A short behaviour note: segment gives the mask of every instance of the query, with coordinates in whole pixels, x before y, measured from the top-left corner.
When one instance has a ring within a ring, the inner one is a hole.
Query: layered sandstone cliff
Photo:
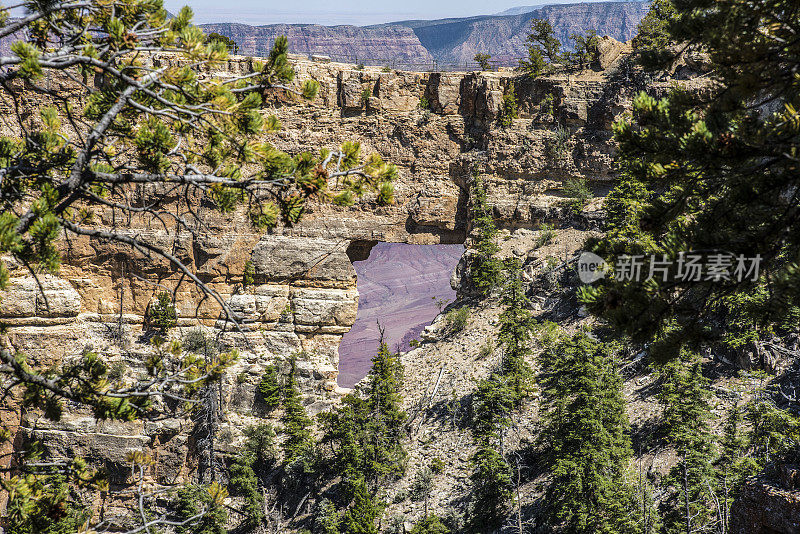
[[[352,261],[365,258],[376,242],[464,243],[468,236],[468,182],[473,171],[482,173],[500,224],[507,228],[536,228],[542,220],[561,220],[591,226],[591,215],[567,215],[560,186],[570,177],[583,177],[601,191],[612,176],[611,121],[625,110],[636,88],[618,68],[621,56],[605,71],[530,80],[507,73],[425,73],[356,69],[352,65],[298,61],[298,80],[311,78],[320,82],[320,96],[311,104],[277,98],[264,112],[276,114],[284,128],[269,139],[275,146],[292,153],[359,140],[364,153],[376,152],[401,167],[393,206],[379,206],[369,194],[353,206],[311,205],[301,223],[264,233],[254,231],[241,211],[226,215],[202,204],[192,207],[202,224],[194,234],[142,216],[120,222],[98,213],[100,225],[122,229],[171,251],[226,301],[246,331],[240,333],[220,314],[220,306],[166,262],[144,257],[120,245],[84,237],[63,242],[64,264],[58,276],[39,277],[44,290],[18,265],[0,309],[0,321],[9,326],[6,341],[41,364],[57,364],[90,348],[112,361],[123,378],[140,376],[151,347],[143,315],[154,295],[163,290],[174,292],[178,316],[177,339],[199,325],[224,348],[239,348],[241,357],[225,376],[220,391],[220,448],[236,446],[243,427],[265,418],[254,393],[266,366],[275,364],[285,372],[290,358],[297,357],[301,386],[310,414],[325,409],[337,396],[338,344],[355,320],[359,296]],[[144,449],[159,459],[154,475],[163,485],[190,476],[196,466],[191,435],[193,421],[174,416],[150,423],[102,423],[73,407],[59,424],[48,422],[33,412],[8,412],[2,416],[21,441],[39,437],[53,456],[82,456],[115,472],[115,484],[126,481],[125,458],[128,451]],[[514,83],[521,115],[504,129],[497,120],[502,98]],[[250,71],[252,59],[234,58],[208,75],[223,77]],[[242,275],[246,261],[255,266],[254,285],[243,288]],[[142,188],[139,195],[169,195],[168,191]],[[666,91],[667,82],[649,86],[652,92]],[[163,64],[174,59],[166,56],[153,59]]]

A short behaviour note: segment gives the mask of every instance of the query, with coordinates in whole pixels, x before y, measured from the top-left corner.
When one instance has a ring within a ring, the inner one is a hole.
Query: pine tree
[[[579,69],[583,69],[589,66],[591,62],[595,60],[598,52],[597,46],[599,39],[595,30],[589,30],[584,34],[573,34],[569,37],[574,43],[572,52],[567,55],[568,62]]]
[[[208,486],[190,485],[183,486],[178,489],[176,499],[172,507],[177,514],[178,520],[181,524],[175,531],[179,534],[227,534],[225,527],[227,515],[224,505],[224,500],[227,496],[227,492],[215,482]]]
[[[472,529],[476,532],[484,532],[497,528],[503,521],[513,494],[512,474],[510,466],[494,445],[488,441],[479,444],[478,449],[471,459],[474,469],[471,479],[473,484],[473,504],[470,523]]]
[[[368,376],[368,384],[364,389],[364,398],[352,393],[344,397],[340,406],[329,412],[321,414],[319,418],[323,432],[322,445],[331,447],[333,454],[330,472],[342,478],[339,487],[343,507],[357,499],[359,492],[378,489],[382,481],[399,477],[405,472],[407,455],[402,443],[404,426],[407,416],[401,409],[402,399],[400,392],[403,376],[403,370],[398,354],[391,352],[386,344],[381,341]],[[359,517],[349,517],[351,523]]]
[[[234,459],[228,471],[230,492],[234,495],[245,497],[245,525],[250,528],[254,528],[259,525],[264,518],[264,501],[259,479],[259,474],[267,471],[269,465],[273,462],[275,457],[274,440],[274,432],[271,426],[264,424],[245,428],[243,432],[246,437],[243,449]]]
[[[405,471],[407,454],[402,444],[403,426],[408,416],[401,408],[402,399],[400,392],[403,375],[403,371],[398,354],[391,352],[385,342],[381,341],[378,352],[372,361],[372,365],[369,375],[369,385],[367,389],[366,408],[369,414],[367,422],[367,431],[369,438],[362,445],[364,451],[365,467],[364,476],[375,485],[385,477],[400,477]]]
[[[749,451],[749,455],[762,469],[772,467],[770,475],[774,476],[774,465],[779,462],[796,463],[800,462],[800,418],[788,410],[779,408],[772,399],[766,396],[754,400],[748,405],[745,418],[750,427],[746,440]]]
[[[664,408],[663,423],[669,444],[674,447],[678,457],[678,463],[671,471],[667,483],[674,490],[668,502],[670,507],[664,521],[668,528],[688,534],[707,528],[714,519],[712,515],[714,497],[711,492],[715,482],[715,474],[712,464],[714,457],[714,439],[709,426],[710,412],[708,386],[708,381],[702,374],[702,367],[698,357],[685,351],[681,358],[664,364],[659,370],[661,389],[657,397]]]
[[[536,19],[531,20],[531,31],[526,39],[527,45],[528,58],[520,61],[520,69],[530,75],[534,76],[540,74],[544,69],[546,65],[545,59],[550,63],[557,63],[561,58],[560,49],[561,45],[560,41],[556,38],[552,26],[548,20]]]
[[[482,71],[488,71],[492,70],[489,61],[491,59],[491,55],[486,53],[477,53],[473,59],[478,65]]]
[[[258,480],[253,465],[256,461],[255,455],[248,451],[238,455],[229,468],[229,491],[234,495],[244,497],[245,501],[245,515],[244,524],[251,528],[256,527],[264,519],[263,498],[259,487]]]
[[[723,433],[719,441],[720,453],[714,464],[716,470],[717,508],[717,520],[719,524],[719,531],[725,534],[729,533],[731,505],[735,499],[745,477],[756,474],[756,463],[747,456],[747,441],[742,431],[743,413],[741,407],[737,404],[728,412],[723,429]]]
[[[506,262],[507,280],[503,290],[502,303],[505,307],[500,316],[500,325],[498,340],[503,352],[501,369],[514,391],[516,397],[515,404],[517,404],[529,393],[532,386],[532,372],[526,360],[531,353],[531,337],[534,325],[534,321],[528,308],[531,304],[527,298],[522,280],[522,269],[520,261],[515,258]]]
[[[638,61],[646,67],[654,68],[665,63],[669,56],[669,45],[673,43],[669,30],[669,24],[676,18],[676,10],[671,0],[655,0],[651,2],[649,10],[637,27],[637,33],[632,42]]]
[[[450,534],[450,530],[445,526],[437,516],[433,515],[426,515],[422,520],[413,527],[409,534]]]
[[[71,491],[64,477],[58,475],[47,479],[35,476],[31,482],[29,491],[24,491],[20,496],[17,492],[13,492],[4,515],[5,526],[7,534],[72,534],[80,531],[90,515],[89,509],[69,499]],[[12,485],[3,488],[7,490],[24,489],[15,487],[12,480]]]
[[[375,522],[380,512],[380,506],[374,502],[363,479],[359,479],[355,484],[354,496],[352,505],[348,508],[343,517],[341,529],[342,534],[379,534]]]
[[[340,516],[332,502],[327,499],[323,499],[320,504],[318,512],[315,521],[319,534],[340,534],[339,526],[340,520]]]
[[[269,412],[276,409],[281,405],[281,396],[283,389],[280,383],[277,367],[273,364],[266,367],[258,386],[258,398],[264,405]]]
[[[487,295],[495,288],[499,286],[501,278],[501,263],[495,256],[500,249],[496,242],[497,228],[491,213],[491,208],[487,205],[485,188],[476,171],[473,175],[472,190],[473,194],[472,217],[472,223],[476,237],[476,241],[474,245],[475,255],[471,260],[469,269],[471,282],[482,295]]]
[[[543,392],[541,411],[544,426],[538,439],[553,478],[547,490],[548,517],[551,524],[576,533],[603,532],[618,533],[635,531],[631,518],[635,510],[634,497],[624,478],[631,452],[621,380],[616,370],[609,348],[598,342],[584,332],[558,339],[547,348],[541,359],[542,367],[540,381]]]
[[[643,93],[634,99],[632,119],[618,121],[613,128],[619,147],[616,159],[621,176],[639,181],[651,193],[641,201],[642,220],[634,222],[637,236],[608,235],[595,250],[613,265],[622,254],[655,255],[677,266],[681,253],[718,250],[732,262],[730,273],[721,279],[678,277],[676,267],[667,279],[627,280],[608,278],[581,293],[590,310],[606,318],[615,328],[639,341],[653,343],[651,351],[658,359],[677,358],[685,344],[739,342],[743,336],[751,340],[796,329],[800,300],[800,271],[795,263],[800,254],[800,197],[785,194],[800,187],[794,154],[800,147],[800,83],[794,74],[800,67],[800,42],[793,38],[800,30],[800,15],[792,0],[748,0],[717,5],[700,0],[672,0],[675,11],[655,17],[669,30],[666,39],[706,51],[711,61],[713,83],[703,91],[675,90],[660,100]],[[783,22],[772,31],[764,32],[776,19]],[[739,275],[734,275],[740,261],[747,258]],[[759,256],[757,273],[750,260]]]
[[[498,341],[503,351],[502,360],[498,370],[479,382],[473,400],[473,434],[478,448],[472,459],[474,471],[471,477],[473,488],[472,528],[477,531],[495,527],[501,523],[511,501],[512,489],[511,467],[503,456],[504,444],[504,435],[510,423],[512,411],[520,406],[532,389],[532,372],[526,360],[530,354],[531,335],[533,328],[533,318],[526,308],[529,304],[521,277],[521,266],[518,260],[511,260],[506,263],[507,279],[503,289],[502,303],[505,307],[501,314]]]
[[[314,440],[311,432],[312,422],[308,416],[303,405],[296,379],[296,360],[293,359],[284,390],[284,413],[282,417],[283,431],[285,438],[281,446],[284,454],[284,463],[294,469],[298,469],[303,472],[311,472],[314,449]]]

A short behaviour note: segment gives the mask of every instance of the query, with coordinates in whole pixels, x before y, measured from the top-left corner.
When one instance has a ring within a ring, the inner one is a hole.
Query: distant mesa
[[[623,42],[635,36],[637,26],[649,8],[648,2],[630,1],[547,5],[512,8],[503,14],[461,18],[403,21],[371,26],[325,26],[313,24],[278,24],[259,26],[235,23],[218,23],[201,25],[206,32],[216,32],[233,39],[240,47],[241,55],[267,56],[276,37],[286,34],[291,52],[306,55],[326,55],[338,61],[416,70],[435,68],[446,70],[474,67],[473,57],[479,52],[489,53],[496,62],[513,67],[526,53],[526,40],[532,18],[542,18],[550,21],[558,38],[567,44],[571,34],[593,29],[600,35],[607,35]]]

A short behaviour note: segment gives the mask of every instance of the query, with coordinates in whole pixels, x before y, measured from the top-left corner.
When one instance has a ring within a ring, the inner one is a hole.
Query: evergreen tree
[[[340,491],[343,507],[357,499],[359,492],[378,489],[382,481],[399,477],[405,472],[407,455],[402,443],[404,426],[407,416],[401,409],[402,399],[400,392],[403,376],[403,371],[398,354],[391,352],[386,344],[381,341],[368,376],[368,384],[364,389],[364,398],[352,393],[344,397],[340,406],[334,410],[321,414],[319,418],[323,433],[322,444],[331,446],[333,457],[330,472],[341,477]],[[359,517],[350,517],[347,521],[351,522]]]
[[[474,469],[471,479],[473,484],[473,504],[470,523],[472,530],[476,532],[485,532],[499,527],[508,511],[508,506],[513,495],[512,491],[513,487],[511,467],[498,450],[496,445],[487,440],[478,444],[478,449],[471,459]]]
[[[743,415],[741,408],[736,404],[730,411],[726,418],[723,430],[723,434],[719,442],[720,453],[714,464],[716,470],[717,506],[717,520],[719,524],[718,530],[724,534],[729,533],[731,505],[737,496],[742,482],[746,477],[756,473],[755,463],[752,459],[747,457],[747,444],[746,439],[742,431]]]
[[[501,314],[498,341],[503,351],[502,361],[497,372],[493,372],[487,379],[479,381],[473,400],[473,433],[478,449],[472,458],[473,503],[471,525],[475,531],[496,527],[501,523],[512,497],[511,467],[503,456],[505,432],[511,420],[512,411],[520,406],[532,389],[532,372],[526,360],[530,354],[531,335],[533,328],[533,319],[526,306],[529,306],[521,276],[521,266],[518,260],[511,260],[506,263],[507,279],[503,289],[502,303],[505,307]]]
[[[196,485],[188,485],[180,487],[177,492],[176,501],[173,506],[177,516],[178,522],[182,523],[177,529],[177,534],[227,534],[225,527],[227,516],[224,506],[224,501],[227,496],[226,490],[214,482],[207,487]]]
[[[501,263],[495,256],[500,249],[496,242],[497,230],[490,208],[487,204],[486,197],[486,190],[476,171],[473,175],[472,190],[473,194],[472,217],[472,224],[476,238],[474,246],[475,254],[470,263],[470,278],[472,283],[481,294],[486,296],[495,288],[499,286],[501,278]]]
[[[244,497],[245,501],[244,516],[244,523],[248,528],[253,528],[260,524],[264,517],[263,498],[259,486],[259,482],[253,466],[256,460],[253,453],[247,451],[238,455],[231,465],[228,472],[229,478],[229,491],[234,495]]]
[[[274,410],[280,406],[281,402],[281,395],[283,388],[280,383],[277,367],[274,365],[269,365],[266,368],[258,387],[258,397],[265,407],[270,411]]]
[[[568,54],[567,58],[570,64],[580,69],[588,67],[596,58],[598,51],[597,47],[599,40],[595,30],[589,30],[584,34],[573,34],[569,37],[574,43],[572,52]]]
[[[712,463],[714,459],[714,438],[709,426],[710,412],[708,386],[708,381],[702,374],[702,367],[698,357],[685,352],[680,359],[669,361],[658,370],[662,387],[657,397],[664,408],[663,423],[669,444],[674,447],[678,457],[678,463],[671,471],[666,483],[673,489],[667,503],[669,508],[665,518],[666,525],[671,531],[689,533],[707,530],[714,520],[713,513],[715,474]]]
[[[283,431],[285,438],[281,446],[284,454],[284,463],[293,469],[298,469],[302,472],[306,473],[311,471],[314,451],[314,442],[311,430],[312,422],[306,413],[298,387],[296,379],[296,360],[293,359],[284,390],[284,413],[282,417]]]
[[[677,15],[672,0],[653,0],[647,13],[637,26],[637,33],[632,42],[638,61],[645,66],[651,68],[664,64],[669,56],[669,45],[673,44],[669,29],[669,25]]]
[[[265,423],[254,427],[247,427],[243,432],[246,438],[242,451],[235,457],[228,471],[230,492],[234,495],[245,497],[245,517],[244,524],[251,529],[258,526],[264,518],[264,501],[259,479],[259,474],[267,471],[268,467],[275,460],[274,435],[273,428]]]
[[[562,337],[549,346],[541,357],[542,369],[540,381],[543,392],[541,411],[544,425],[539,438],[552,479],[546,494],[549,521],[554,526],[562,526],[567,532],[582,533],[598,532],[619,533],[635,531],[632,517],[635,510],[634,497],[624,478],[631,452],[622,386],[608,347],[594,340],[586,332]]]
[[[379,534],[375,522],[380,514],[380,506],[374,502],[363,479],[359,479],[355,484],[354,496],[352,505],[348,508],[343,517],[341,529],[342,534]]]
[[[372,361],[367,391],[366,406],[369,416],[367,426],[369,439],[362,444],[366,463],[364,475],[376,485],[383,477],[400,477],[405,471],[407,454],[402,444],[403,426],[407,418],[406,414],[401,408],[402,399],[400,392],[403,376],[403,371],[398,354],[391,352],[385,342],[381,341],[378,352]]]
[[[779,408],[772,399],[767,396],[763,396],[754,400],[748,405],[745,418],[751,428],[746,437],[749,456],[762,468],[767,468],[770,475],[775,476],[775,469],[777,462],[796,463],[800,462],[800,418],[789,410]]]
[[[534,321],[529,310],[530,303],[525,293],[525,288],[522,281],[522,267],[520,261],[515,258],[506,262],[507,280],[503,290],[502,303],[505,307],[500,316],[500,327],[498,337],[498,341],[503,352],[501,369],[514,391],[517,404],[531,391],[532,372],[526,360],[531,353],[531,337],[534,325]]]
[[[348,503],[353,498],[353,484],[358,480],[364,478],[367,468],[363,444],[370,440],[367,425],[369,413],[366,401],[352,394],[343,397],[341,405],[334,410],[320,414],[319,418],[323,433],[322,444],[328,444],[332,447],[334,454],[332,465],[333,470],[342,477],[345,492],[345,499]]]
[[[332,502],[327,499],[323,499],[320,503],[318,512],[315,521],[318,534],[340,534],[339,526],[340,520],[340,516]]]
[[[280,383],[278,375],[278,368],[274,365],[268,365],[264,370],[264,374],[261,378],[261,382],[258,383],[258,399],[263,403],[265,408],[270,411],[274,410],[281,405],[281,394],[284,390]]]
[[[531,31],[526,39],[527,45],[528,58],[520,61],[520,69],[530,75],[534,76],[540,74],[544,69],[546,65],[545,59],[550,63],[557,63],[561,58],[560,51],[561,43],[555,36],[552,26],[548,20],[537,19],[533,19],[531,23]]]
[[[235,54],[239,53],[239,47],[237,43],[232,39],[228,37],[221,34],[214,32],[210,32],[206,37],[206,43],[213,43],[218,42],[222,44],[230,53]]]
[[[90,516],[89,510],[75,501],[69,498],[72,491],[63,476],[57,475],[52,477],[34,477],[29,486],[29,490],[20,495],[12,494],[5,512],[5,526],[7,534],[72,534],[80,531]],[[13,485],[11,487],[3,486],[5,490],[16,489]]]
[[[473,59],[479,66],[482,71],[488,71],[492,70],[489,61],[491,59],[491,55],[486,53],[477,53]]]
[[[642,200],[641,217],[628,236],[608,235],[594,249],[613,265],[622,254],[651,254],[676,266],[665,280],[608,278],[581,293],[590,310],[607,318],[617,330],[631,335],[635,341],[654,342],[651,350],[656,358],[677,358],[683,345],[705,343],[738,343],[796,329],[800,300],[800,269],[796,268],[800,250],[800,197],[786,193],[800,186],[794,155],[800,147],[800,83],[794,73],[800,68],[800,42],[793,37],[800,31],[800,15],[792,0],[746,0],[742,2],[709,3],[703,0],[672,0],[676,12],[660,17],[669,31],[669,40],[704,49],[711,60],[713,83],[701,92],[674,91],[660,101],[643,93],[634,99],[632,120],[621,120],[613,127],[619,146],[616,160],[622,176],[640,182],[650,193]],[[699,279],[678,276],[677,266],[682,254],[693,251],[718,251],[732,264],[728,273],[720,278],[704,276]],[[758,269],[749,261],[759,256]],[[782,22],[766,33],[776,19]]]
[[[413,527],[409,534],[450,534],[450,530],[445,526],[437,516],[433,515],[426,515],[422,520]]]
[[[473,432],[479,440],[490,438],[499,439],[503,430],[509,423],[512,410],[518,405],[521,400],[513,384],[503,375],[499,373],[493,373],[487,378],[479,381],[473,398],[473,411],[474,415],[472,423]]]
[[[25,105],[7,116],[0,147],[0,292],[9,286],[8,259],[34,276],[58,271],[64,239],[110,243],[142,254],[141,272],[149,272],[148,261],[164,262],[222,309],[222,318],[236,320],[225,298],[203,281],[178,253],[111,221],[139,220],[144,226],[160,221],[166,243],[172,243],[178,232],[196,234],[203,225],[194,209],[181,202],[206,205],[226,213],[240,208],[257,229],[299,222],[308,199],[327,197],[327,181],[339,182],[335,201],[345,204],[364,194],[374,194],[379,203],[386,199],[397,169],[376,155],[362,158],[359,143],[348,143],[313,154],[289,155],[262,138],[281,127],[277,118],[263,113],[264,94],[282,93],[313,100],[319,87],[312,79],[296,84],[285,37],[277,38],[265,62],[248,61],[248,72],[221,80],[208,74],[227,60],[229,43],[219,38],[208,39],[192,22],[192,11],[186,6],[171,18],[160,0],[129,0],[74,2],[56,0],[25,5],[23,14],[14,6],[0,8],[0,34],[7,43],[0,92],[4,101]],[[39,366],[8,346],[0,346],[0,369],[3,397],[24,399],[24,410],[38,410],[53,422],[60,419],[66,401],[71,409],[86,409],[99,420],[159,420],[166,405],[175,417],[173,400],[208,401],[213,386],[236,358],[235,351],[201,355],[182,352],[178,342],[159,342],[145,362],[146,374],[134,384],[110,377],[108,364],[93,352],[53,368]],[[72,519],[74,528],[95,529],[98,515],[92,513],[82,526],[77,519],[84,507],[76,492],[64,492],[58,474],[69,474],[68,485],[107,491],[112,502],[116,491],[77,459],[67,461],[21,457],[0,485],[12,496],[7,508],[25,513],[17,519],[37,531],[60,528]],[[157,496],[147,493],[118,524],[106,515],[103,529],[121,531],[140,521],[139,502],[149,509]],[[165,332],[175,324],[172,299],[159,298],[153,325]],[[146,527],[139,525],[137,531],[162,529],[162,519],[155,519]],[[213,432],[207,441],[213,450]]]

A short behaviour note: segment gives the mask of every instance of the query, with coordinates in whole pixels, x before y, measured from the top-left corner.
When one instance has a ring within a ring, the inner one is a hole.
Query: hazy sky
[[[428,19],[493,14],[515,6],[562,3],[576,3],[582,0],[457,0],[374,0],[370,1],[352,0],[200,0],[165,0],[166,8],[175,13],[184,5],[188,5],[194,9],[196,23],[219,22],[240,22],[255,25],[278,23],[313,23],[330,25],[343,24],[365,25],[410,19]]]

